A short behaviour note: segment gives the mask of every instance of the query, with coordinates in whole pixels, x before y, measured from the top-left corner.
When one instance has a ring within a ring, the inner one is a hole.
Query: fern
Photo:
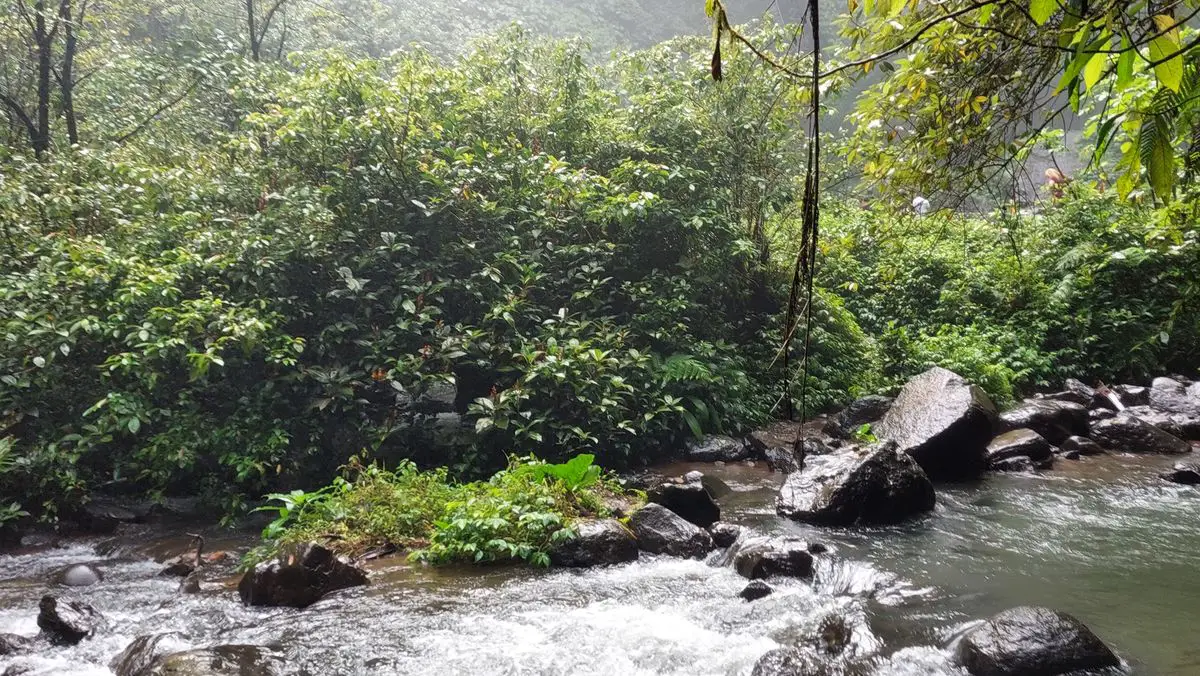
[[[714,381],[713,375],[708,367],[691,355],[681,354],[675,354],[663,361],[661,366],[664,382],[673,382],[680,381],[706,383]]]

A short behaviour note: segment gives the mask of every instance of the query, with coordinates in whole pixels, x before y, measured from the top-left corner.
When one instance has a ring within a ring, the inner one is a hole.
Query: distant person
[[[918,215],[923,216],[927,215],[933,209],[930,201],[922,196],[918,196],[913,199],[912,206],[914,210]]]
[[[1057,199],[1063,197],[1066,186],[1070,183],[1070,179],[1057,169],[1052,167],[1045,170],[1045,175],[1050,192],[1053,197]]]

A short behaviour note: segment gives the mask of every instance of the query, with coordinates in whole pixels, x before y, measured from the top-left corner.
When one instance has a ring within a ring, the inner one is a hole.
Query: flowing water
[[[728,568],[697,561],[647,557],[633,564],[585,571],[511,569],[427,570],[394,559],[375,562],[370,586],[337,593],[306,610],[243,608],[232,588],[211,583],[201,595],[178,594],[178,579],[161,577],[153,556],[186,548],[186,539],[129,534],[108,558],[97,556],[94,540],[43,551],[0,556],[0,632],[35,635],[38,598],[49,592],[84,599],[108,616],[113,628],[77,646],[0,660],[0,674],[11,665],[29,674],[109,674],[110,660],[138,635],[173,631],[178,649],[237,643],[273,646],[285,655],[291,674],[641,674],[718,675],[749,674],[758,656],[779,645],[812,644],[826,618],[839,616],[850,629],[850,643],[839,662],[848,673],[887,676],[958,675],[946,647],[983,617],[1016,604],[1046,605],[1076,614],[1120,654],[1132,673],[1168,676],[1200,675],[1200,575],[1200,489],[1168,485],[1154,477],[1170,459],[1113,456],[1072,463],[1040,475],[996,475],[977,485],[941,487],[935,514],[894,529],[816,530],[776,518],[771,501],[782,478],[759,467],[677,465],[666,470],[675,474],[695,467],[721,477],[734,491],[721,497],[725,518],[761,533],[796,535],[830,544],[834,555],[822,557],[814,581],[773,581],[777,593],[750,604],[736,597],[746,582]],[[49,583],[53,571],[76,562],[97,562],[106,578],[94,587],[70,590]],[[249,538],[236,539],[212,546],[247,546]]]

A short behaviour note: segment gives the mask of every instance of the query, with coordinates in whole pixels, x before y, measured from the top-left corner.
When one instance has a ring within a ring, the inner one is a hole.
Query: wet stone
[[[765,582],[761,580],[753,580],[739,593],[739,597],[748,602],[758,600],[767,596],[773,593],[773,588]]]

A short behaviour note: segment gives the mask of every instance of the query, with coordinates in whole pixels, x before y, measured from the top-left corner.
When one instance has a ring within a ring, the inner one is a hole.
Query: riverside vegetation
[[[1000,146],[1024,159],[1037,146],[1062,151],[1063,135],[1027,129],[1021,143],[995,140],[1003,120],[1033,114],[1016,84],[987,97],[962,78],[924,79],[928,69],[996,70],[997,54],[1041,62],[1041,73],[1060,70],[1058,50],[1013,50],[1003,34],[951,23],[873,81],[859,82],[871,68],[846,70],[829,80],[828,96],[857,97],[857,107],[824,146],[828,178],[808,364],[795,355],[793,389],[782,393],[779,362],[807,140],[801,123],[810,102],[788,75],[744,50],[726,51],[722,83],[710,82],[711,41],[687,37],[601,59],[582,45],[503,27],[452,59],[413,49],[372,59],[342,37],[290,45],[266,19],[242,44],[220,28],[165,17],[150,40],[128,40],[155,4],[67,10],[61,34],[38,34],[60,72],[76,58],[89,78],[42,90],[20,13],[46,9],[19,1],[3,5],[4,49],[13,54],[0,169],[0,526],[71,519],[97,494],[154,497],[197,492],[232,517],[276,493],[272,543],[335,533],[353,550],[398,543],[430,561],[521,559],[539,564],[577,516],[606,513],[600,494],[616,486],[561,475],[582,458],[614,470],[669,458],[692,436],[745,430],[778,416],[805,386],[808,411],[829,410],[864,394],[891,390],[934,364],[951,368],[1005,402],[1070,377],[1142,379],[1200,364],[1200,259],[1189,141],[1193,99],[1163,100],[1194,85],[1190,51],[1153,65],[1116,56],[1121,86],[1099,100],[1091,51],[1067,63],[1072,100],[1098,144],[1086,176],[1037,209],[940,210],[922,218],[896,207],[917,190],[983,190],[988,157],[965,156],[967,149]],[[887,49],[913,33],[934,10],[919,3],[888,18],[855,5],[836,59]],[[741,34],[796,69],[791,28],[765,21]],[[1047,31],[1004,3],[989,19],[1036,38]],[[89,38],[77,54],[57,45],[69,25]],[[1191,39],[1185,26],[1155,38],[1178,45]],[[354,457],[346,478],[320,489]],[[263,46],[277,38],[279,59]]]

